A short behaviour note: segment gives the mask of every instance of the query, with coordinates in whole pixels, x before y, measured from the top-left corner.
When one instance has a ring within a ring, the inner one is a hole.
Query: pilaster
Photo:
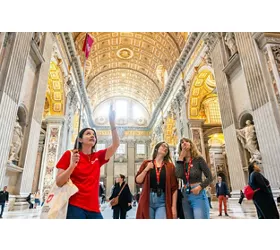
[[[1,63],[0,84],[0,128],[1,126],[0,135],[1,140],[0,143],[0,187],[2,185],[6,171],[6,165],[8,158],[9,153],[10,145],[12,138],[13,129],[17,114],[18,108],[18,104],[24,76],[25,68],[30,50],[31,46],[30,44],[32,37],[32,33],[21,32],[23,33],[8,33],[6,44],[3,44],[1,53],[2,55]]]
[[[57,171],[56,168],[57,161],[59,160],[58,152],[62,126],[65,120],[64,117],[60,117],[48,116],[50,117],[46,117],[46,122],[47,126],[45,144],[45,148],[44,148],[42,164],[40,176],[40,182],[39,187],[40,191],[42,194],[51,188],[52,185],[55,180]]]

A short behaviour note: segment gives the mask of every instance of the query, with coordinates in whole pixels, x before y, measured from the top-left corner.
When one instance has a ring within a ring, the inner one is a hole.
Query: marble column
[[[35,78],[36,82],[35,87],[33,91],[33,95],[34,101],[33,101],[29,111],[29,126],[27,127],[25,132],[27,136],[28,140],[25,146],[25,154],[23,172],[19,192],[22,194],[29,194],[32,189],[32,181],[34,176],[34,172],[36,163],[36,154],[33,152],[37,152],[39,141],[41,128],[42,116],[44,109],[45,100],[45,96],[47,88],[50,63],[52,53],[53,41],[53,36],[51,33],[47,33],[44,37],[44,41],[41,41],[42,50],[42,54],[40,53],[38,48],[34,41],[32,41],[32,53],[37,54],[32,56],[36,59],[34,59],[37,63],[38,70],[36,74],[38,76]]]
[[[0,81],[0,128],[0,139],[1,137],[0,146],[0,186],[2,186],[4,178],[6,171],[6,165],[8,158],[9,153],[10,145],[12,138],[13,129],[17,114],[20,95],[21,90],[27,61],[31,46],[32,33],[21,32],[19,33],[10,33],[7,37],[7,41],[3,45],[1,53],[3,51],[2,57],[3,61],[0,65],[1,66]]]
[[[41,130],[39,144],[37,155],[35,168],[34,173],[32,188],[31,192],[36,192],[38,190],[39,182],[41,167],[42,163],[43,153],[45,138],[45,132],[42,128]]]
[[[135,140],[129,140],[127,144],[127,150],[128,160],[127,165],[128,171],[127,169],[128,177],[128,184],[130,188],[131,193],[134,194],[135,192],[135,183],[134,179],[135,175],[135,156],[136,152],[135,147]]]
[[[193,120],[189,120],[189,122],[191,133],[191,138],[193,142],[197,147],[198,151],[201,153],[205,160],[206,160],[206,155],[204,142],[204,138],[202,126],[203,125],[205,120],[203,119],[191,119]]]
[[[265,58],[262,51],[258,47],[256,41],[253,37],[253,33],[243,32],[237,32],[235,35],[236,43],[238,50],[242,67],[246,81],[253,112],[254,123],[259,147],[262,157],[262,164],[265,176],[269,179],[272,189],[278,191],[280,183],[279,184],[280,176],[279,166],[280,158],[280,143],[279,145],[280,138],[279,109],[274,107],[275,99],[272,99],[270,93],[272,84],[271,79],[268,78],[265,73],[267,69],[264,66],[264,62]]]
[[[219,103],[224,136],[225,140],[226,150],[228,158],[228,162],[232,188],[234,193],[238,195],[240,191],[245,185],[245,181],[242,160],[242,153],[236,134],[236,125],[234,119],[232,102],[229,89],[229,81],[227,76],[224,70],[228,62],[225,58],[226,58],[225,47],[220,36],[215,33],[208,33],[204,39],[205,43],[207,47],[207,52],[206,57],[208,58],[208,62],[212,65],[214,72]]]
[[[45,144],[41,169],[39,187],[41,194],[48,191],[51,187],[55,180],[57,171],[56,166],[57,162],[59,159],[59,148],[62,127],[65,120],[65,118],[61,116],[53,117],[55,116],[46,117],[46,122],[47,126]]]
[[[75,93],[72,89],[67,93],[66,98],[66,108],[65,113],[66,121],[65,125],[63,129],[64,140],[62,142],[62,152],[64,152],[66,150],[71,148],[71,141],[74,128],[74,122],[75,110],[76,102]]]
[[[190,130],[188,125],[187,112],[186,107],[187,109],[187,104],[185,95],[186,91],[185,85],[182,85],[176,98],[177,98],[178,105],[179,109],[180,130],[180,137],[184,137],[189,138],[190,136]]]

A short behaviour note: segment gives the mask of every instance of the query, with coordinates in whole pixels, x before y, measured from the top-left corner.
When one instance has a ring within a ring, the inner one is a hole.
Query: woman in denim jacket
[[[176,177],[183,179],[184,186],[182,192],[184,197],[182,202],[183,206],[184,214],[186,219],[210,219],[210,211],[209,204],[205,189],[213,180],[211,172],[205,161],[198,151],[195,145],[191,140],[183,137],[180,141],[178,153],[179,153],[179,159],[175,162],[176,172]],[[202,181],[202,173],[206,177],[204,181]]]

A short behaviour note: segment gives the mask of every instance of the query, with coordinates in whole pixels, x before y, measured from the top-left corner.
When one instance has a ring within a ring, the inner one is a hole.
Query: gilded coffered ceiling
[[[181,52],[187,40],[187,33],[183,32],[145,32],[141,33],[137,32],[89,32],[95,41],[89,57],[86,62],[85,79],[86,77],[86,87],[93,107],[95,107],[103,101],[115,97],[128,97],[138,101],[150,112],[152,111],[152,104],[155,104],[164,90],[163,78],[160,78],[158,72],[163,69],[168,73],[170,72]],[[76,48],[81,59],[81,64],[84,65],[85,59],[82,49],[86,33],[73,33]]]

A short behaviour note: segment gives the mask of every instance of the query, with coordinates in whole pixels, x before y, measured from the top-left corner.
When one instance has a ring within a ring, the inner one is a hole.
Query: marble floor
[[[238,202],[238,199],[230,199],[228,203],[228,211],[229,217],[224,216],[220,217],[218,215],[218,202],[213,200],[212,205],[213,208],[210,211],[210,218],[213,219],[257,219],[256,211],[255,207],[251,201],[244,201],[241,206]],[[40,206],[36,209],[31,209],[19,211],[8,211],[4,210],[3,219],[39,219],[41,210]],[[112,219],[112,210],[107,204],[103,204],[101,207],[102,214],[105,219]],[[127,219],[135,219],[136,209],[134,206],[127,214]],[[278,206],[280,212],[280,207]]]

